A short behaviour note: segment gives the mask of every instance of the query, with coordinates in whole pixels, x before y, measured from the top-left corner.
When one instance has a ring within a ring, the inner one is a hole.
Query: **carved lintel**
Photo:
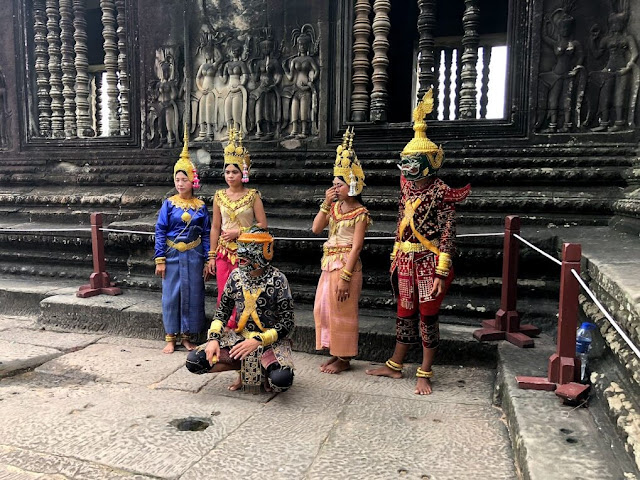
[[[373,45],[374,56],[372,61],[373,69],[372,80],[373,86],[371,96],[370,120],[376,122],[387,122],[387,102],[388,98],[387,85],[389,76],[387,71],[389,63],[388,53],[389,45],[388,37],[391,25],[389,15],[392,3],[388,0],[374,0],[373,9],[375,13],[372,28],[374,36]]]
[[[47,21],[45,0],[34,0],[33,14],[34,18],[35,69],[36,75],[38,106],[38,115],[39,135],[45,137],[51,136],[51,98],[49,94],[49,77],[48,62]]]
[[[83,137],[93,137],[95,133],[92,127],[89,98],[90,92],[90,82],[88,72],[88,59],[87,34],[86,30],[87,26],[85,14],[86,12],[86,0],[73,0],[75,54],[75,58],[76,80],[75,78],[77,128],[78,136]]]
[[[60,18],[58,0],[46,0],[47,28],[48,60],[49,79],[52,115],[51,118],[51,126],[52,136],[56,138],[64,138],[64,113],[63,90],[61,62]]]
[[[354,54],[352,79],[353,89],[351,101],[351,120],[355,122],[361,122],[366,121],[369,108],[369,99],[368,88],[370,79],[369,76],[369,69],[370,65],[369,60],[370,45],[369,38],[371,34],[372,28],[369,21],[369,16],[371,12],[371,7],[370,0],[356,0],[355,9],[356,15],[353,28],[354,38],[353,50]]]
[[[478,56],[479,36],[478,29],[480,18],[480,13],[477,4],[477,0],[465,0],[465,11],[462,19],[464,31],[462,42],[463,47],[461,75],[460,104],[460,118],[467,119],[475,119],[477,110],[476,87],[477,74],[476,67]]]

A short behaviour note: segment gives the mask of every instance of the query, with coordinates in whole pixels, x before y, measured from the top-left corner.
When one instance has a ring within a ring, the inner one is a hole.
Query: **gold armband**
[[[207,338],[210,339],[217,339],[217,337],[221,334],[223,327],[224,326],[222,321],[218,320],[214,320],[211,324],[211,325],[207,333]]]
[[[450,268],[452,263],[450,255],[447,253],[441,252],[438,258],[438,264],[436,268],[436,275],[445,278],[448,276]]]
[[[272,344],[277,341],[278,337],[278,333],[275,329],[271,328],[261,333],[256,337],[260,339],[262,346],[268,346]]]
[[[156,265],[165,264],[166,262],[166,257],[156,257],[154,260]]]

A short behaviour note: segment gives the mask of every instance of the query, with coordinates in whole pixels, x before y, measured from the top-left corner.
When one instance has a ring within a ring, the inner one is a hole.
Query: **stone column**
[[[370,0],[356,0],[355,5],[355,9],[356,15],[353,28],[354,38],[353,50],[354,54],[352,79],[353,89],[351,104],[351,120],[355,122],[362,122],[366,121],[369,108],[369,96],[368,92],[369,78],[369,56],[370,46],[369,39],[372,29],[369,20],[369,15],[371,11],[371,7]]]
[[[103,37],[103,45],[105,53],[104,61],[106,72],[106,84],[101,87],[106,90],[108,111],[106,119],[110,136],[119,135],[120,126],[118,116],[118,97],[119,93],[118,88],[118,51],[116,27],[115,5],[113,0],[100,0],[100,7],[102,11]]]
[[[103,72],[97,72],[94,74],[95,96],[95,101],[94,105],[95,111],[95,126],[96,136],[102,136],[105,129],[104,126],[105,121],[103,108],[102,107],[103,83]]]
[[[63,91],[61,60],[61,53],[60,28],[59,24],[60,18],[58,0],[46,0],[48,56],[49,58],[48,64],[52,116],[51,117],[51,124],[52,136],[55,138],[64,138],[64,114]]]
[[[39,135],[45,137],[51,136],[51,98],[49,94],[49,77],[48,62],[47,21],[45,0],[34,0],[34,32],[35,54],[35,65],[38,105],[38,115]]]
[[[370,120],[376,122],[387,122],[387,102],[388,96],[387,87],[388,75],[387,68],[389,64],[388,52],[389,46],[388,36],[390,29],[390,24],[389,13],[392,3],[388,0],[374,0],[373,8],[375,15],[372,26],[374,35],[373,46],[374,56],[372,61],[373,69],[372,79],[373,87],[371,95],[371,99]]]
[[[444,55],[444,81],[443,104],[444,109],[443,112],[443,120],[451,120],[451,79],[453,56],[453,49],[446,47],[443,49]],[[455,108],[454,110],[454,118],[455,116]]]
[[[436,0],[418,0],[419,12],[417,25],[419,34],[418,48],[419,50],[419,67],[418,78],[419,82],[418,97],[420,101],[424,95],[429,89],[435,85],[436,81],[434,74],[435,67],[434,48],[434,31],[436,19]]]
[[[479,34],[477,30],[479,23],[479,10],[477,6],[477,0],[465,0],[465,10],[462,21],[463,21],[464,35],[462,41],[463,49],[461,74],[460,105],[460,119],[476,119],[476,82],[477,76],[476,65],[478,57]]]
[[[88,59],[87,34],[86,29],[87,25],[85,16],[86,8],[86,0],[73,0],[75,54],[75,61],[76,77],[75,81],[76,95],[76,107],[77,129],[78,136],[83,137],[94,137],[94,131],[92,127],[92,122],[89,111],[90,107],[89,99],[90,91],[88,69]]]
[[[61,34],[60,36],[62,45],[61,50],[62,56],[61,60],[64,106],[64,130],[66,138],[73,138],[77,136],[76,118],[75,83],[76,72],[75,69],[75,58],[73,28],[73,19],[72,0],[59,0],[60,24]]]
[[[127,49],[127,35],[125,5],[125,0],[116,0],[115,4],[117,11],[117,23],[118,47],[119,53],[118,58],[119,84],[120,124],[120,134],[129,136],[130,132],[129,92],[130,86],[128,70]]]
[[[492,50],[491,51],[491,46],[483,46],[483,67],[481,85],[480,110],[480,118],[486,118],[487,113],[489,82],[490,63]]]

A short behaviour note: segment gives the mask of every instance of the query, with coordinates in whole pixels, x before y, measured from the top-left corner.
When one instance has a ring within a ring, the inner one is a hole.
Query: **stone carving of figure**
[[[271,138],[279,133],[281,118],[281,97],[279,89],[283,74],[280,64],[275,57],[274,47],[275,43],[269,29],[265,29],[265,35],[259,45],[261,58],[250,63],[253,82],[256,86],[250,95],[254,109],[257,138]]]
[[[590,73],[590,88],[598,92],[598,103],[596,115],[599,121],[599,125],[591,130],[595,132],[609,131],[613,132],[626,129],[629,125],[633,126],[638,93],[638,88],[640,84],[640,69],[636,63],[638,56],[638,47],[636,41],[632,35],[626,32],[629,13],[628,3],[624,1],[622,11],[611,13],[608,18],[608,32],[604,37],[598,24],[594,25],[591,29],[591,47],[597,59],[608,51],[608,58],[605,67],[600,71]],[[612,106],[614,113],[615,122],[611,126],[611,114]]]
[[[157,49],[155,67],[158,78],[152,85],[152,96],[154,100],[151,105],[149,114],[150,140],[158,137],[160,147],[165,145],[172,147],[180,143],[179,127],[180,119],[180,114],[177,102],[179,91],[177,61],[177,47],[170,46]]]
[[[199,49],[205,59],[198,69],[195,80],[197,101],[196,116],[195,120],[199,126],[199,134],[195,140],[212,140],[215,132],[220,130],[221,126],[219,123],[220,109],[218,100],[221,95],[219,88],[222,83],[218,74],[224,61],[224,57],[218,46],[218,35],[207,32],[204,32],[201,37]]]
[[[575,126],[580,127],[580,111],[586,83],[585,69],[583,65],[584,56],[581,44],[573,38],[575,22],[575,18],[569,14],[576,0],[569,0],[564,2],[564,6],[554,11],[543,27],[542,40],[552,49],[555,59],[555,63],[552,70],[540,74],[540,79],[536,128],[541,128],[546,122],[547,126],[541,131],[545,133],[568,132]],[[558,115],[561,109],[563,113],[563,122],[559,129]]]
[[[283,96],[290,101],[290,116],[288,121],[293,125],[289,137],[306,138],[310,132],[317,133],[317,119],[318,101],[316,84],[318,80],[320,70],[315,57],[318,48],[313,28],[310,24],[306,24],[300,29],[293,30],[292,41],[297,47],[297,54],[283,62],[284,74],[291,84],[283,89]]]
[[[230,56],[231,58],[224,66],[222,72],[223,77],[227,85],[227,94],[224,103],[225,120],[227,125],[227,132],[232,128],[241,129],[246,134],[247,128],[246,122],[247,114],[248,94],[246,86],[249,80],[250,72],[245,60],[246,45],[238,40],[232,40],[229,45]]]
[[[11,113],[8,108],[8,101],[6,93],[6,79],[1,66],[0,68],[0,149],[7,149],[11,148],[11,136],[9,132],[10,124],[10,119]]]

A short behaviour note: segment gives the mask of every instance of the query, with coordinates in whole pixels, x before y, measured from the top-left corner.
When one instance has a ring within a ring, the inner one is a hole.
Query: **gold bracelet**
[[[342,271],[342,273],[350,277],[352,277],[353,274],[345,268],[343,268]]]
[[[351,277],[348,276],[343,274],[342,272],[340,275],[340,279],[345,280],[343,281],[349,282],[351,281]]]
[[[155,260],[154,259],[156,265],[165,264],[166,262],[166,257],[156,257]]]

